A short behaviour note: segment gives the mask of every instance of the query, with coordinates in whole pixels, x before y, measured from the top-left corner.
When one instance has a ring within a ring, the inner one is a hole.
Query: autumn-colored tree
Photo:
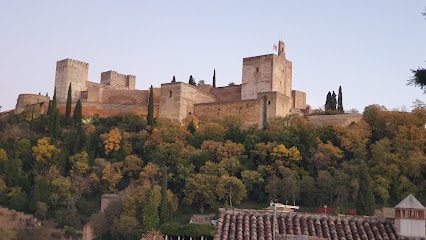
[[[116,190],[115,188],[117,184],[122,178],[122,174],[120,168],[120,166],[121,164],[117,162],[115,163],[106,162],[106,163],[102,172],[102,180],[106,181],[108,184],[108,188],[110,193],[116,192]]]
[[[34,156],[36,161],[43,163],[47,163],[54,155],[59,153],[61,149],[56,148],[55,145],[50,144],[52,140],[48,137],[44,137],[37,140],[37,145],[32,148],[33,152],[33,156]]]
[[[120,150],[121,143],[122,139],[122,135],[120,129],[116,127],[109,131],[109,133],[105,133],[100,135],[100,138],[103,140],[105,152],[107,155],[113,152],[116,152]]]
[[[320,170],[325,170],[329,168],[330,167],[336,167],[339,160],[341,160],[344,156],[343,151],[339,148],[335,146],[329,141],[326,143],[319,142],[315,151],[312,155],[312,162],[313,162],[315,166],[317,171]]]
[[[340,126],[334,126],[334,130],[336,134],[336,138],[338,139],[339,145],[338,147],[345,151],[347,158],[352,158],[356,155],[354,154],[363,155],[366,153],[367,144],[370,140],[371,132],[369,126],[364,121],[360,121],[356,123],[352,123],[348,126],[344,127]]]
[[[244,147],[242,144],[238,144],[228,140],[224,142],[218,142],[210,140],[207,140],[203,142],[201,146],[201,150],[209,152],[215,156],[216,157],[216,161],[220,161],[225,158],[230,158],[234,157],[237,158],[241,156],[245,151]]]
[[[7,161],[8,159],[7,152],[2,148],[0,148],[0,160],[3,161]]]
[[[281,167],[288,166],[286,167],[292,166],[296,166],[298,162],[302,160],[299,150],[295,147],[286,148],[286,146],[282,144],[279,144],[273,148],[271,154],[271,156],[274,162],[273,165],[275,166],[276,170],[280,170]]]
[[[151,162],[148,162],[146,166],[144,167],[140,173],[140,181],[143,183],[150,185],[156,185],[159,183],[160,173],[160,168],[158,165]]]
[[[141,158],[140,158],[136,155],[133,154],[131,155],[126,156],[123,162],[121,172],[122,170],[123,176],[127,176],[134,179],[137,177],[142,169],[143,162]]]
[[[217,187],[217,194],[219,198],[224,200],[228,203],[230,207],[232,207],[239,204],[241,201],[245,199],[247,195],[247,191],[246,188],[241,180],[235,177],[223,176],[219,179],[219,181]]]

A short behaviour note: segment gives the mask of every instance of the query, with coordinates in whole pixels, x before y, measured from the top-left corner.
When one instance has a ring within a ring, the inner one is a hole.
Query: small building
[[[395,206],[395,227],[399,235],[406,237],[410,237],[423,238],[426,236],[425,231],[425,225],[426,221],[425,216],[425,212],[426,208],[411,194]]]

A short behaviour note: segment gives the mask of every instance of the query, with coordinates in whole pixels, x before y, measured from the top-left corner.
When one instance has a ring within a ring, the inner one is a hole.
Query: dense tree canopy
[[[187,125],[167,119],[158,118],[148,126],[148,116],[129,115],[106,118],[79,119],[77,124],[57,125],[52,139],[52,116],[41,116],[30,121],[15,115],[0,120],[0,125],[9,126],[1,129],[0,138],[0,205],[35,214],[40,218],[55,222],[60,227],[71,226],[78,230],[89,221],[94,222],[94,231],[105,236],[132,239],[136,239],[143,233],[186,221],[189,213],[216,212],[219,207],[239,207],[242,203],[266,208],[271,199],[298,205],[305,209],[320,208],[326,205],[343,209],[357,207],[360,214],[370,214],[375,208],[394,205],[411,192],[421,201],[426,201],[426,155],[426,109],[420,104],[411,112],[401,112],[389,111],[377,105],[365,107],[362,120],[345,126],[315,126],[307,118],[295,116],[271,119],[265,129],[243,128],[238,117],[230,116],[222,121],[210,122],[194,121],[193,128],[188,129]],[[105,193],[118,193],[123,196],[121,203],[102,214],[98,213],[100,198]],[[64,117],[51,109],[50,113],[60,122]]]

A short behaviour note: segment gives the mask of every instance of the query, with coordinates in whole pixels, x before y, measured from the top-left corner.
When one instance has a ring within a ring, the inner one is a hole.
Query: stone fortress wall
[[[310,109],[306,102],[306,93],[292,89],[292,62],[285,58],[284,43],[280,41],[278,45],[278,55],[272,54],[243,58],[242,75],[242,84],[215,88],[208,84],[196,86],[181,82],[169,83],[163,83],[160,88],[154,88],[154,117],[165,117],[180,121],[190,116],[195,116],[201,121],[220,120],[227,116],[234,115],[240,116],[244,126],[265,126],[269,119],[294,113],[308,115]],[[56,68],[55,85],[58,109],[64,113],[68,93],[68,89],[71,83],[73,107],[76,101],[80,98],[84,116],[94,116],[107,117],[126,113],[137,114],[147,114],[149,90],[135,90],[136,77],[111,71],[101,73],[100,83],[88,81],[88,72],[89,64],[80,61],[69,59],[65,59],[57,62]],[[25,105],[27,101],[18,100],[17,106]]]

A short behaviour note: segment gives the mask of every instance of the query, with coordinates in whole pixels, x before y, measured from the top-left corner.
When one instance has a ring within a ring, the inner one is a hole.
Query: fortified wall
[[[289,114],[309,114],[310,107],[306,103],[306,93],[292,89],[292,62],[286,59],[284,42],[279,41],[278,46],[278,55],[272,54],[243,58],[242,75],[242,84],[220,87],[213,87],[208,84],[196,86],[181,82],[163,83],[160,88],[154,88],[154,116],[167,118],[182,121],[189,116],[195,116],[201,121],[207,121],[220,120],[227,116],[233,115],[240,116],[244,126],[264,127],[270,119],[279,116],[283,117]],[[101,73],[99,84],[88,80],[88,74],[89,64],[80,61],[69,59],[57,61],[55,83],[57,105],[60,111],[64,113],[70,85],[73,105],[80,99],[84,116],[93,116],[108,117],[126,113],[147,115],[148,107],[149,90],[135,90],[136,77],[132,75],[121,74],[111,70]],[[23,98],[18,99],[16,110],[27,109],[28,101]]]

